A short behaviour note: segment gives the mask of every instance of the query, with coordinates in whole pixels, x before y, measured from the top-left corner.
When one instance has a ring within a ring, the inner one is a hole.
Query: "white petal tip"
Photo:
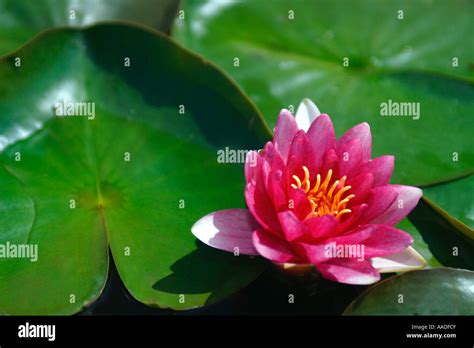
[[[308,98],[304,98],[298,107],[295,117],[296,122],[299,128],[305,131],[307,131],[314,120],[321,114],[318,108],[313,101]]]
[[[426,260],[411,246],[401,252],[396,254],[382,257],[375,257],[371,259],[372,266],[382,273],[405,272],[418,269],[424,268],[427,264]]]
[[[191,231],[193,235],[204,243],[209,245],[209,240],[213,238],[219,231],[213,224],[213,212],[201,218],[191,227]]]
[[[259,227],[247,209],[230,209],[215,212],[207,215],[198,220],[191,228],[192,234],[202,242],[212,247],[230,252],[248,255],[258,255],[253,245],[252,238],[253,231]]]

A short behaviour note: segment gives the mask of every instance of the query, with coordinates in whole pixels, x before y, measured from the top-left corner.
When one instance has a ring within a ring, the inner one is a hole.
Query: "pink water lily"
[[[215,212],[201,218],[192,228],[193,234],[207,245],[227,251],[250,255],[260,255],[285,268],[300,268],[310,265],[324,277],[334,281],[351,284],[370,284],[380,280],[380,272],[405,271],[425,266],[425,261],[411,246],[413,239],[409,234],[394,227],[416,206],[422,194],[420,188],[389,184],[394,166],[394,156],[383,156],[371,159],[372,142],[370,129],[367,123],[358,124],[336,140],[331,118],[321,113],[311,100],[305,99],[300,106],[295,117],[287,110],[282,110],[277,121],[273,141],[266,143],[263,150],[248,153],[245,169],[246,186],[245,197],[248,209],[232,209]]]

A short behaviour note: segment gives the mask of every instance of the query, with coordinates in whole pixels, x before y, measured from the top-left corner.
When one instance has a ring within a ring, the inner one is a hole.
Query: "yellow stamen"
[[[320,190],[325,194],[326,190],[330,180],[331,180],[332,174],[333,173],[331,169],[330,169],[324,181],[321,186]]]
[[[339,183],[339,180],[336,180],[333,184],[328,192],[327,196],[330,200],[331,198],[333,193],[336,187]]]
[[[342,195],[343,194],[347,191],[351,189],[353,187],[349,186],[346,186],[344,187],[338,191],[336,195],[334,197],[334,201],[339,201]]]
[[[301,182],[299,178],[295,175],[292,176],[292,177],[296,182],[297,187],[300,188],[301,188]]]
[[[338,213],[337,212],[336,219],[338,219],[344,214],[349,213],[352,211],[349,209],[345,209],[343,210]]]
[[[308,168],[305,166],[303,166],[303,170],[305,174],[304,182],[305,186],[304,192],[305,190],[306,194],[309,190],[310,188],[310,182],[309,177],[310,179],[310,174]]]
[[[321,180],[321,175],[319,174],[317,174],[317,181],[315,185],[311,191],[312,192],[317,192],[320,186]]]
[[[311,206],[311,212],[307,217],[321,216],[329,214],[334,215],[336,219],[340,219],[343,215],[351,212],[351,210],[346,208],[348,202],[356,196],[352,194],[343,197],[352,187],[349,185],[345,187],[346,176],[344,176],[338,180],[332,181],[333,170],[329,169],[322,183],[321,182],[322,179],[320,174],[316,174],[316,181],[312,189],[311,188],[310,172],[306,166],[303,166],[304,178],[302,181],[298,176],[294,175],[292,177],[295,182],[290,186],[295,189],[302,189],[306,194]]]
[[[335,208],[335,210],[338,210],[339,209],[344,205],[352,198],[356,195],[350,195],[346,197],[346,198],[339,202]]]
[[[346,176],[343,176],[340,180],[341,185],[344,186],[345,184],[345,182],[347,178]]]

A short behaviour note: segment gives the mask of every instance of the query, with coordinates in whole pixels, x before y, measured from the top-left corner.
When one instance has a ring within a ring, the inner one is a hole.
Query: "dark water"
[[[244,289],[222,302],[201,308],[178,312],[167,309],[160,309],[149,307],[135,300],[126,289],[118,274],[111,256],[110,274],[105,288],[100,298],[89,307],[82,311],[79,315],[222,315],[308,315],[312,314],[339,315],[347,306],[366,287],[356,287],[335,283],[322,279],[312,282],[303,281],[281,273],[275,269],[271,268],[263,274],[255,281]]]

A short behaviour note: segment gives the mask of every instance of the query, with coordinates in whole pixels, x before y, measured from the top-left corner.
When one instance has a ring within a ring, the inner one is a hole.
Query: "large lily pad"
[[[177,20],[175,34],[181,42],[216,62],[233,76],[259,106],[269,124],[274,125],[276,113],[283,107],[297,104],[303,96],[313,98],[322,111],[332,115],[338,135],[357,122],[367,121],[372,126],[374,155],[393,154],[397,157],[394,181],[409,184],[422,185],[445,181],[474,172],[474,155],[470,141],[474,120],[474,72],[472,68],[474,57],[474,45],[468,43],[467,38],[474,36],[473,3],[465,1],[359,1],[350,4],[346,1],[263,1],[185,1],[186,18]],[[408,117],[381,116],[381,104],[390,102],[414,102],[420,105],[419,120],[413,111]],[[461,160],[454,163],[452,158],[455,151]],[[344,66],[344,59],[348,58],[348,66]],[[448,21],[450,26],[439,25]]]
[[[183,49],[160,33],[122,24],[105,24],[83,30],[67,29],[47,31],[21,49],[0,60],[0,180],[1,242],[24,243],[38,245],[38,261],[14,258],[0,259],[0,312],[11,314],[68,314],[76,312],[99,296],[107,276],[109,246],[120,276],[131,294],[141,302],[154,306],[186,309],[218,301],[253,280],[261,271],[264,264],[257,258],[238,256],[199,245],[189,230],[196,220],[210,211],[243,206],[243,165],[217,162],[217,149],[257,149],[271,134],[255,107],[221,71],[203,59]],[[60,106],[83,104],[91,109],[76,110],[81,116],[56,116]],[[17,55],[23,58],[21,67],[14,66]],[[88,112],[95,106],[95,116]]]
[[[415,209],[410,213],[409,218],[412,224],[407,226],[407,230],[414,236],[415,241],[415,245],[427,259],[431,267],[437,267],[440,265],[450,267],[474,270],[474,237],[473,232],[465,228],[460,228],[441,212],[439,207],[431,203],[427,203],[427,199],[422,199]],[[425,253],[427,247],[431,255]],[[412,229],[413,225],[416,229]]]
[[[402,275],[392,277],[378,283],[367,290],[362,294],[345,310],[344,314],[349,315],[472,315],[474,311],[474,272],[465,270],[445,268],[408,272]]]
[[[464,230],[474,239],[474,175],[473,175],[445,184],[441,184],[434,186],[425,188],[424,191],[425,198],[439,213],[443,215],[453,223],[453,225],[459,229]],[[438,208],[442,206],[445,210]]]
[[[169,31],[179,5],[180,0],[82,0],[78,1],[68,0],[36,0],[32,1],[0,0],[0,56],[16,49],[26,41],[42,30],[54,27],[69,26],[79,26],[90,25],[99,21],[110,20],[126,20],[148,25],[162,31]]]

